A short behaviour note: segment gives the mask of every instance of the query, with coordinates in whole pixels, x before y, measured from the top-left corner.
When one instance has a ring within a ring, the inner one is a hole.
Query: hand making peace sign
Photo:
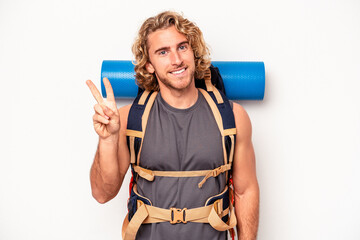
[[[93,122],[94,128],[96,132],[101,138],[105,139],[111,136],[115,135],[119,133],[120,125],[120,120],[118,111],[113,91],[112,87],[109,80],[107,78],[103,78],[104,85],[106,90],[107,98],[103,99],[99,91],[91,80],[87,80],[86,83],[90,89],[91,92],[95,99],[96,99],[97,103],[94,107],[95,113],[93,116]]]

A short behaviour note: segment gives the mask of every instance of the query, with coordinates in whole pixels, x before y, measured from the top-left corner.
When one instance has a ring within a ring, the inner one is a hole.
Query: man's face
[[[151,73],[155,72],[156,76],[159,81],[160,90],[163,88],[167,88],[171,90],[176,90],[180,91],[189,88],[194,81],[195,65],[193,51],[185,35],[178,32],[174,26],[168,27],[170,28],[156,31],[148,35],[149,62],[146,66],[147,70]]]

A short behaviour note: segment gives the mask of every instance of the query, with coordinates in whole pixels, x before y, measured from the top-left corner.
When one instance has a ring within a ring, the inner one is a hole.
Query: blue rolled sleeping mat
[[[265,84],[265,68],[263,62],[251,62],[229,61],[213,61],[212,65],[218,69],[223,80],[227,97],[232,100],[261,100],[264,98]],[[104,60],[102,64],[101,73],[101,79],[107,77],[112,85],[115,97],[118,98],[135,98],[138,93],[138,87],[135,82],[135,77],[134,66],[131,61],[123,60]],[[101,86],[102,94],[105,98],[106,93],[103,81],[101,81]]]

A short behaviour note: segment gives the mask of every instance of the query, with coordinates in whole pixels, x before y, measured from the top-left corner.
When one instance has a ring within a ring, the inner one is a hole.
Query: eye
[[[187,49],[187,45],[185,44],[180,46],[179,45],[179,50],[186,50]]]
[[[159,55],[165,55],[167,53],[165,52],[167,51],[163,50],[159,52]]]

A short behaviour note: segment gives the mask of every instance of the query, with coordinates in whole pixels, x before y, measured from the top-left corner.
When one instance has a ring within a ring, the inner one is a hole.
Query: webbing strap
[[[149,214],[146,208],[147,205],[143,204],[137,209],[137,210],[129,223],[128,218],[128,214],[125,218],[122,229],[122,236],[124,240],[135,240],[137,232],[141,225],[148,216]]]
[[[209,67],[206,71],[204,78],[205,83],[207,91],[209,92],[213,92],[217,101],[218,104],[220,104],[224,102],[222,97],[218,89],[212,84],[211,79],[211,71]]]
[[[203,184],[205,183],[208,178],[212,177],[216,177],[222,173],[231,169],[231,164],[227,164],[223,165],[215,169],[208,172],[208,174],[206,174],[204,178],[198,185],[199,188],[202,188]]]
[[[150,91],[146,90],[145,90],[141,96],[138,102],[139,105],[144,105],[147,98],[150,93]]]
[[[130,136],[129,139],[130,156],[130,160],[131,164],[134,164],[135,162],[135,145],[134,147],[135,138],[134,136]]]
[[[138,175],[145,179],[149,181],[153,181],[155,176],[170,177],[190,177],[205,176],[202,181],[198,184],[198,187],[201,188],[208,178],[212,177],[216,177],[222,173],[231,169],[231,164],[226,164],[212,170],[187,171],[154,171],[135,165],[133,165],[133,167],[134,171],[138,173]]]
[[[143,132],[141,131],[131,130],[127,129],[126,131],[126,135],[129,136],[141,138],[143,138]]]
[[[214,91],[213,89],[213,92],[216,98],[218,104],[222,104],[224,102],[222,97],[219,91],[216,87],[213,87]]]
[[[232,128],[230,129],[225,129],[223,133],[224,136],[235,135],[236,135],[236,128]]]
[[[235,139],[234,135],[232,135],[230,136],[231,142],[231,146],[229,160],[229,164],[232,164],[233,160],[235,144]]]
[[[209,94],[209,93],[202,89],[199,89],[199,90],[203,95],[208,103],[213,113],[215,120],[217,124],[222,137],[222,143],[224,160],[224,164],[228,164],[227,154],[225,146],[224,135],[224,131],[222,118],[219,110]],[[226,177],[227,179],[228,177],[228,173]]]
[[[209,94],[209,93],[204,90],[200,88],[199,87],[199,91],[202,93],[210,107],[212,111],[216,122],[218,126],[220,132],[223,137],[224,135],[224,131],[222,118],[220,112],[217,107],[216,105]]]
[[[208,218],[209,224],[215,229],[219,231],[224,231],[229,230],[235,227],[237,223],[237,222],[234,209],[232,203],[229,204],[230,214],[230,218],[228,222],[229,223],[224,223],[214,208],[212,208]]]
[[[225,142],[225,137],[222,137],[222,144],[223,150],[224,162],[225,164],[229,164],[227,154]],[[227,171],[226,174],[226,179],[229,179],[229,175]]]
[[[156,97],[158,93],[159,92],[153,92],[150,97],[144,111],[142,118],[142,133],[143,137],[145,135],[146,127],[148,120],[149,114]],[[138,154],[137,159],[137,164],[140,165],[140,156],[142,148],[143,142],[142,140],[141,143]]]
[[[219,212],[218,210],[218,206],[223,204],[221,199],[212,204],[207,206],[197,208],[189,209],[165,209],[143,204],[139,207],[129,223],[127,215],[125,218],[122,231],[122,235],[124,240],[135,240],[137,232],[141,224],[150,223],[168,222],[177,223],[197,222],[200,223],[208,223],[215,229],[219,231],[225,231],[235,227],[236,223],[236,217],[231,202],[228,209],[223,210]],[[230,218],[228,223],[224,223],[221,218],[229,213],[230,211]],[[181,214],[175,214],[174,211],[176,211]]]
[[[176,208],[169,209],[165,209],[147,205],[146,207],[149,214],[148,219],[147,217],[143,223],[171,222],[176,223],[176,220],[180,220],[182,222],[194,222],[207,223],[208,221],[207,219],[213,207],[213,205],[190,209],[174,209]],[[175,217],[173,212],[177,210],[183,213],[180,218],[181,219],[176,219],[176,215]]]

